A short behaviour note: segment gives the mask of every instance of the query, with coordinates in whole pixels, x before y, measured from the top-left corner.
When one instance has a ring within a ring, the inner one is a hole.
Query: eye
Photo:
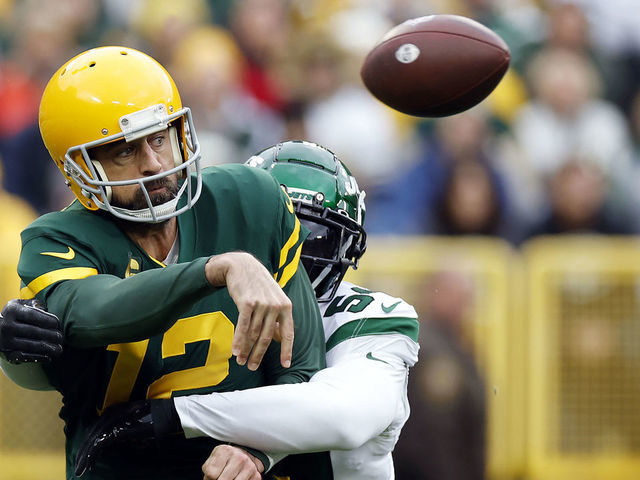
[[[131,156],[134,152],[134,147],[129,145],[125,146],[124,146],[115,153],[116,157],[121,158],[125,158]]]
[[[150,141],[150,145],[154,147],[158,147],[162,146],[165,140],[165,135],[164,133],[160,133],[160,134],[153,136]]]

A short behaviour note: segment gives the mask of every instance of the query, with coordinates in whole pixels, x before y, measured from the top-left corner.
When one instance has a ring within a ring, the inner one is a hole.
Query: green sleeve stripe
[[[331,335],[326,344],[327,351],[343,341],[352,338],[370,335],[380,335],[398,333],[406,336],[417,342],[418,341],[419,323],[416,318],[402,317],[389,317],[385,318],[366,318],[352,321],[343,325]]]
[[[98,273],[97,269],[86,267],[70,267],[49,272],[41,275],[32,281],[26,286],[21,289],[20,294],[20,299],[28,299],[32,298],[44,289],[57,282],[65,280],[72,280],[85,278],[93,275],[97,275]]]
[[[279,280],[278,283],[282,289],[286,285],[293,276],[297,270],[299,263],[301,252],[302,247],[303,243],[300,243],[291,262],[285,267]]]

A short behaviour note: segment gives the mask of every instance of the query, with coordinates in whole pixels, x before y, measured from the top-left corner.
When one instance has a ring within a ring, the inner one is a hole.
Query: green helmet
[[[357,268],[358,261],[366,249],[366,234],[363,228],[365,212],[364,191],[360,191],[356,181],[344,164],[329,150],[319,145],[304,141],[287,141],[265,149],[249,159],[246,163],[251,166],[265,169],[285,188],[293,203],[299,221],[311,231],[302,248],[301,260],[310,278],[317,297],[327,301],[332,297],[349,267]]]

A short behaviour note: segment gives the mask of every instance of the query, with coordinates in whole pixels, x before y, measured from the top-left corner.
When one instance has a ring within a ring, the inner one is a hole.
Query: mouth
[[[154,194],[163,193],[167,191],[168,190],[167,186],[165,182],[159,181],[161,182],[155,182],[145,185],[145,188],[148,194]]]
[[[167,191],[167,188],[163,186],[156,186],[152,188],[147,188],[147,192],[151,195],[152,194],[162,193]]]

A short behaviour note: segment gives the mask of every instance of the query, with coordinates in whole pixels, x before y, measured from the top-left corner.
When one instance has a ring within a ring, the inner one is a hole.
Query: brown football
[[[387,105],[406,114],[423,117],[442,117],[462,112],[479,103],[493,91],[507,70],[510,62],[510,53],[507,44],[494,32],[476,21],[458,15],[432,15],[408,20],[390,30],[370,51],[361,67],[361,77],[368,90],[378,99]]]

